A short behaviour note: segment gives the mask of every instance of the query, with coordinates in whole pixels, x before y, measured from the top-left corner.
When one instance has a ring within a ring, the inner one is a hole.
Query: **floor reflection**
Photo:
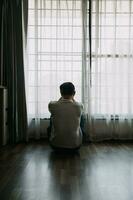
[[[36,146],[30,151],[25,149],[22,154],[20,152],[20,157],[16,160],[12,156],[10,164],[8,169],[6,165],[7,173],[1,174],[1,178],[0,199],[25,200],[46,200],[44,199],[53,200],[100,200],[131,200],[133,195],[132,189],[133,181],[133,145],[128,145],[99,144],[90,144],[81,148],[80,151],[72,153],[64,152],[56,152],[50,149],[50,147],[41,145]],[[2,165],[0,165],[0,168],[3,169]]]

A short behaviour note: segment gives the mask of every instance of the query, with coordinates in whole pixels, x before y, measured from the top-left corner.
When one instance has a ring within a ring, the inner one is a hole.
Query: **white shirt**
[[[82,143],[82,133],[80,127],[80,118],[83,111],[83,105],[75,101],[64,99],[62,98],[58,101],[51,101],[49,104],[49,110],[51,114],[52,120],[52,128],[50,141],[52,145],[56,147],[69,148],[75,148],[81,145]]]

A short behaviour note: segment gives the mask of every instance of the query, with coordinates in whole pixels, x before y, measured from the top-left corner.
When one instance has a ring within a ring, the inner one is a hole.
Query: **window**
[[[91,73],[88,69],[89,63],[89,28],[87,24],[85,34],[83,32],[83,17],[86,17],[82,11],[85,1],[79,0],[37,0],[29,0],[29,13],[28,36],[28,46],[27,50],[28,58],[26,68],[27,93],[28,111],[29,115],[40,117],[49,117],[47,105],[50,100],[56,100],[60,97],[59,90],[59,86],[62,82],[69,81],[73,82],[76,87],[76,99],[79,101],[84,98],[84,103],[87,109],[85,109],[93,115],[125,115],[133,112],[133,108],[132,104],[133,100],[133,66],[132,68],[133,59],[133,5],[132,1],[126,0],[92,0],[91,17],[91,31],[92,35],[91,40],[92,51],[91,58],[92,58]],[[89,16],[88,15],[86,20],[88,25]],[[83,60],[86,65],[82,67]],[[89,83],[91,77],[91,88]],[[87,88],[90,92],[86,92]],[[88,70],[82,70],[86,68]],[[86,46],[84,50],[84,45]]]
[[[49,116],[48,105],[49,101],[53,100],[57,100],[60,96],[59,91],[59,85],[65,81],[69,81],[73,82],[76,88],[76,99],[81,102],[81,94],[82,60],[82,23],[81,0],[74,0],[76,1],[68,0],[64,0],[60,1],[54,0],[37,0],[29,0],[29,11],[28,34],[28,45],[27,52],[28,56],[26,68],[27,92],[28,111],[29,115],[33,116],[45,117]]]
[[[108,0],[105,1],[101,0],[93,0],[92,3],[92,69],[91,73],[92,81],[91,97],[92,105],[92,114],[125,114],[133,112],[133,108],[132,104],[133,100],[133,66],[132,68],[133,57],[133,2],[126,0],[116,0],[118,1]]]

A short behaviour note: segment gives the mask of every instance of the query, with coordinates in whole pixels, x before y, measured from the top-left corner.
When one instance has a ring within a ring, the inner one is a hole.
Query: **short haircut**
[[[60,89],[61,95],[74,95],[75,93],[75,86],[70,82],[66,82],[60,85]]]

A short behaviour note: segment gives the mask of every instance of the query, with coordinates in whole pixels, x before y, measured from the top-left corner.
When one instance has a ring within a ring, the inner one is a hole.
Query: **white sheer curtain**
[[[65,81],[72,81],[76,87],[76,99],[83,102],[86,114],[87,114],[89,123],[86,124],[86,132],[89,136],[91,140],[116,139],[133,139],[133,126],[132,122],[133,116],[133,60],[133,2],[130,0],[46,0],[29,0],[29,14],[28,31],[27,60],[25,68],[27,95],[27,104],[29,121],[34,121],[37,126],[40,127],[41,119],[49,117],[47,106],[50,100],[56,100],[60,97],[59,90],[59,85]],[[36,138],[40,138],[40,128],[35,133]],[[91,43],[91,54],[89,53]]]
[[[77,101],[81,101],[82,71],[82,0],[29,0],[28,19],[29,19],[28,24],[27,57],[25,68],[26,83],[27,93],[27,103],[29,123],[30,121],[38,127],[40,127],[41,120],[44,118],[48,118],[50,115],[48,111],[48,105],[49,101],[53,100],[57,100],[60,96],[59,89],[60,84],[67,81],[73,82],[76,88],[76,95],[75,97]],[[38,138],[40,137],[40,128],[35,133],[35,137]]]
[[[129,139],[133,138],[133,126],[132,122],[133,116],[133,1],[129,0],[92,0],[92,23],[91,27],[92,31],[92,57],[91,80],[91,88],[90,86],[91,95],[89,101],[90,108],[89,115],[91,119],[90,122],[90,136],[92,140],[97,140],[114,138],[125,139]],[[89,85],[90,81],[89,79],[85,79],[88,81],[85,83]]]

